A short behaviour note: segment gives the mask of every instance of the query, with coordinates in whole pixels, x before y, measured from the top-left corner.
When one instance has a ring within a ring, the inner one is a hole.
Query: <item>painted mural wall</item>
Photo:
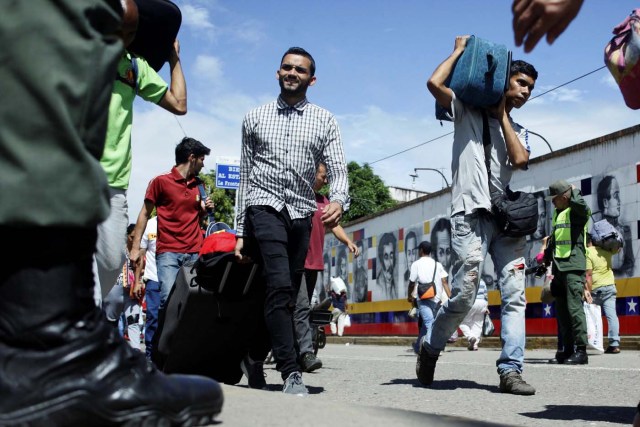
[[[326,235],[324,248],[325,270],[319,277],[316,289],[322,298],[326,294],[329,276],[341,276],[348,285],[348,299],[354,312],[367,312],[382,322],[403,322],[402,312],[387,316],[379,313],[391,312],[401,306],[398,301],[406,300],[410,265],[417,257],[417,245],[424,240],[431,241],[433,248],[433,255],[448,271],[451,265],[449,208],[451,192],[447,189],[409,202],[376,216],[368,217],[346,225],[345,230],[361,248],[362,255],[356,259],[330,232]],[[542,238],[550,233],[554,206],[544,198],[548,193],[549,184],[558,179],[564,179],[579,188],[592,211],[593,220],[605,218],[619,229],[624,237],[624,249],[613,258],[616,281],[630,278],[637,297],[640,272],[640,126],[636,126],[559,151],[532,159],[528,170],[515,172],[511,185],[512,189],[533,192],[538,198],[539,218],[538,229],[527,238],[527,266],[535,266],[535,256],[540,248]],[[499,288],[490,255],[484,262],[482,277],[491,291]],[[527,276],[526,287],[531,288],[541,287],[543,279],[538,279],[532,274]],[[372,302],[381,304],[365,305]]]

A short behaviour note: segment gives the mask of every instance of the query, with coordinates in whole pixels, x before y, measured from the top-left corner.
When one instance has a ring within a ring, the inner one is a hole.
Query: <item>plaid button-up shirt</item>
[[[312,215],[317,209],[313,188],[317,166],[321,161],[326,164],[330,190],[329,198],[331,202],[339,202],[345,211],[348,207],[348,175],[339,128],[335,117],[328,111],[308,102],[306,98],[293,106],[289,106],[280,97],[275,101],[251,110],[244,118],[242,128],[242,145],[237,217],[237,233],[239,237],[244,236],[244,226],[245,214],[247,206],[264,205],[270,206],[279,211],[286,207],[291,219],[303,218]]]

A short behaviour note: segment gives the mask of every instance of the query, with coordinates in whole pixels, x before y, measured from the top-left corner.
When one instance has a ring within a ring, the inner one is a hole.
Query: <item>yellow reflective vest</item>
[[[569,207],[560,212],[556,211],[553,218],[552,225],[554,232],[554,239],[555,243],[554,258],[570,258],[572,246],[571,233],[571,223],[570,218],[571,208]],[[586,236],[587,226],[585,223],[583,236],[585,241],[583,242],[586,248]]]
[[[558,213],[556,210],[552,223],[554,234],[555,247],[554,258],[568,258],[571,253],[571,227],[570,216],[571,208],[569,207]]]

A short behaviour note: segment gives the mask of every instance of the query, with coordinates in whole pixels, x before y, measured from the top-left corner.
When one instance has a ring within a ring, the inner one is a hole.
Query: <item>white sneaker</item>
[[[468,350],[473,351],[479,350],[478,349],[478,339],[475,337],[470,337],[468,340]]]

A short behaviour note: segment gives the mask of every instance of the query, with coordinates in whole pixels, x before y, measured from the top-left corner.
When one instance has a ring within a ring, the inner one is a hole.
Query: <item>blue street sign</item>
[[[216,187],[226,189],[233,189],[237,190],[239,186],[240,178],[240,166],[236,164],[222,164],[218,163],[216,166]]]

